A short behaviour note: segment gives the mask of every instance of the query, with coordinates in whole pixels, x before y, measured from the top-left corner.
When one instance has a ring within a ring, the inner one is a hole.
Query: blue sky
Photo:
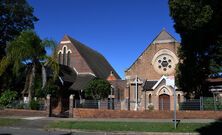
[[[163,28],[164,28],[180,42],[180,36],[175,31],[173,27],[173,21],[169,15],[168,0],[28,0],[29,4],[34,8],[34,14],[40,19],[35,25],[35,30],[41,38],[51,38],[59,42],[65,34],[67,34],[79,41],[103,54],[110,63],[123,79],[124,77],[124,72],[137,58],[152,41]]]

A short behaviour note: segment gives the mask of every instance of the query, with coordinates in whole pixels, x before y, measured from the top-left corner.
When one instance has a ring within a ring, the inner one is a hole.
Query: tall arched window
[[[63,53],[59,52],[58,57],[58,63],[61,64],[62,62],[61,57],[62,59],[62,54]]]
[[[63,64],[66,65],[66,47],[64,47],[63,52]]]
[[[153,95],[149,94],[149,103],[152,103],[152,96]]]
[[[70,66],[70,50],[67,55],[67,65]]]

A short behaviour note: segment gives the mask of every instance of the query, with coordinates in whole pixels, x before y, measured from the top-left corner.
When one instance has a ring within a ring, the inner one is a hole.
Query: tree
[[[40,69],[45,69],[45,66],[50,66],[54,72],[54,76],[58,76],[58,65],[55,61],[55,58],[48,57],[46,54],[45,47],[52,46],[55,48],[55,44],[53,41],[49,40],[41,40],[34,31],[28,30],[30,31],[25,31],[23,32],[17,37],[12,41],[7,44],[7,51],[6,56],[2,59],[0,67],[0,76],[6,70],[9,64],[11,64],[13,73],[18,76],[19,70],[22,66],[25,66],[25,73],[26,77],[25,84],[23,92],[28,94],[29,102],[32,98],[35,93],[34,88],[35,81],[37,80],[36,76],[37,68],[39,67],[43,67]],[[45,71],[46,70],[42,71],[43,77],[44,75],[43,80],[46,81],[46,78],[45,80],[46,75]],[[45,81],[43,83],[43,89],[45,85]]]
[[[26,0],[0,0],[0,43],[0,60],[5,54],[6,43],[12,40],[17,36],[24,30],[29,29],[33,29],[34,27],[34,22],[38,21],[38,20],[33,14],[33,8],[28,4]]]
[[[0,106],[4,106],[5,107],[10,104],[13,100],[15,100],[17,96],[17,92],[15,91],[7,90],[3,92],[0,97]]]
[[[209,92],[206,86],[206,80],[211,74],[217,75],[222,72],[222,25],[221,27],[222,21],[222,4],[221,0],[169,0],[170,15],[173,19],[175,24],[174,25],[176,32],[180,34],[181,38],[181,47],[179,50],[180,63],[178,64],[176,77],[178,85],[189,94],[194,92],[196,96],[197,95],[203,95]]]
[[[86,90],[84,90],[87,97],[91,97],[96,100],[99,100],[103,99],[108,98],[108,96],[110,93],[111,86],[110,86],[109,82],[108,82],[105,80],[96,78],[96,79],[93,80],[89,82],[89,83],[85,89]]]

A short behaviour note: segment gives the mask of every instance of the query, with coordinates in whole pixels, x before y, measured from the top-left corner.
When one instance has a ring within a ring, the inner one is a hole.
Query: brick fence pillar
[[[73,116],[73,111],[74,99],[74,95],[70,95],[69,100],[69,118],[73,118],[74,114]]]
[[[49,94],[48,93],[46,101],[47,105],[47,109],[46,110],[49,118],[50,117],[52,116],[52,107],[51,103],[52,105],[51,100],[51,95]]]

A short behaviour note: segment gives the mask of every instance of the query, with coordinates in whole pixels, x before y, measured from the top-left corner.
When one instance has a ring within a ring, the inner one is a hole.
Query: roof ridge
[[[95,50],[89,47],[77,40],[67,35],[66,35],[67,37],[71,42],[74,47],[75,45],[75,47],[83,58],[84,58],[87,64],[93,73],[98,77],[105,79],[107,78],[111,70],[112,72],[113,70],[115,77],[120,78],[120,76],[118,74],[108,61],[102,54]],[[105,73],[102,73],[103,72]]]
[[[103,55],[94,49],[91,48],[82,43],[74,38],[73,38],[68,35],[65,35],[70,39],[71,43],[72,41],[76,42],[80,44],[84,47],[100,55],[104,57]]]

